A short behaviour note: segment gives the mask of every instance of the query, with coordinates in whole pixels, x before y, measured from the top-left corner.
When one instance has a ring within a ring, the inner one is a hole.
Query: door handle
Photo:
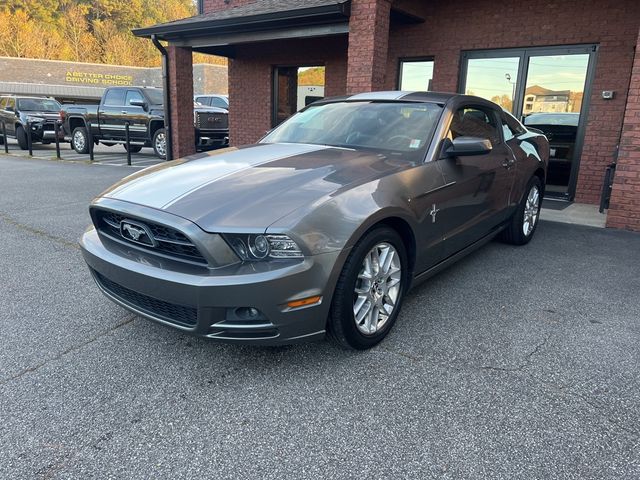
[[[121,111],[121,113],[125,115],[129,113],[126,111]]]

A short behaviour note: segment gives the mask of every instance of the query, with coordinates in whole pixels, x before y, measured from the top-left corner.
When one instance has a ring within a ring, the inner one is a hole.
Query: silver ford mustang
[[[378,92],[320,101],[299,112],[254,145],[202,154],[152,167],[128,177],[99,196],[89,207],[93,223],[81,239],[82,252],[99,288],[115,302],[144,317],[187,332],[221,341],[277,345],[323,338],[327,333],[342,345],[358,349],[369,348],[383,339],[394,325],[409,287],[437,272],[499,234],[504,241],[519,245],[527,243],[535,233],[548,165],[549,147],[546,137],[530,130],[495,104],[473,96],[428,93]]]

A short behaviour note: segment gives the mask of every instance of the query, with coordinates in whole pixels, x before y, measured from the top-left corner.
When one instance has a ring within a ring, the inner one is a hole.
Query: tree
[[[121,64],[137,66],[156,66],[160,64],[161,57],[150,41],[136,37],[131,33],[131,29],[170,21],[195,15],[195,3],[191,0],[0,0],[0,55],[6,56]],[[208,55],[194,54],[194,60],[203,63],[226,64],[226,59]]]

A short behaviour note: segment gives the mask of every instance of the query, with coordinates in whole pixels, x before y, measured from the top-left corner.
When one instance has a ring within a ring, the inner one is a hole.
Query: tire
[[[0,145],[4,145],[4,138],[1,134],[1,131],[0,133]]]
[[[77,127],[72,131],[71,141],[71,145],[76,152],[80,154],[85,154],[89,153],[89,142],[88,135],[87,131],[85,127]]]
[[[405,292],[409,282],[407,254],[403,241],[396,231],[388,227],[379,227],[368,232],[354,247],[347,260],[339,277],[332,301],[327,328],[330,338],[343,347],[360,350],[371,348],[382,340],[388,333],[397,319]],[[385,274],[378,276],[378,272],[384,272],[384,268],[377,272],[375,267],[371,268],[374,276],[371,280],[363,277],[367,270],[366,261],[376,251],[379,257],[384,255],[384,249],[388,247],[396,253],[388,262],[390,267]],[[381,305],[387,310],[391,307],[390,314],[380,315],[376,305]],[[388,281],[374,282],[375,279],[381,280],[386,276]],[[386,303],[392,298],[394,307]]]
[[[165,129],[161,128],[156,130],[153,136],[152,140],[152,144],[155,155],[162,159],[166,158],[166,144]]]
[[[129,148],[130,152],[133,153],[137,153],[141,151],[142,147],[143,146],[137,145],[130,145]],[[127,147],[125,143],[123,146],[126,151],[127,149]]]
[[[538,225],[542,200],[542,194],[543,190],[541,181],[536,175],[529,180],[522,199],[511,219],[507,227],[502,233],[502,240],[507,243],[515,245],[522,245],[526,244],[532,239]]]
[[[28,141],[26,132],[22,126],[17,126],[16,129],[16,138],[19,146],[21,150],[28,150]]]

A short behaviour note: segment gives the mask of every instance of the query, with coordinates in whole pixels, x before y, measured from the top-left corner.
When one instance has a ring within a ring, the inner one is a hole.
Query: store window
[[[272,127],[276,126],[304,107],[324,97],[325,73],[325,66],[289,66],[287,67],[275,67],[273,77],[273,100]]]
[[[398,86],[399,90],[408,91],[428,91],[432,90],[432,82],[434,66],[434,60],[431,58],[423,58],[419,59],[400,59]]]

